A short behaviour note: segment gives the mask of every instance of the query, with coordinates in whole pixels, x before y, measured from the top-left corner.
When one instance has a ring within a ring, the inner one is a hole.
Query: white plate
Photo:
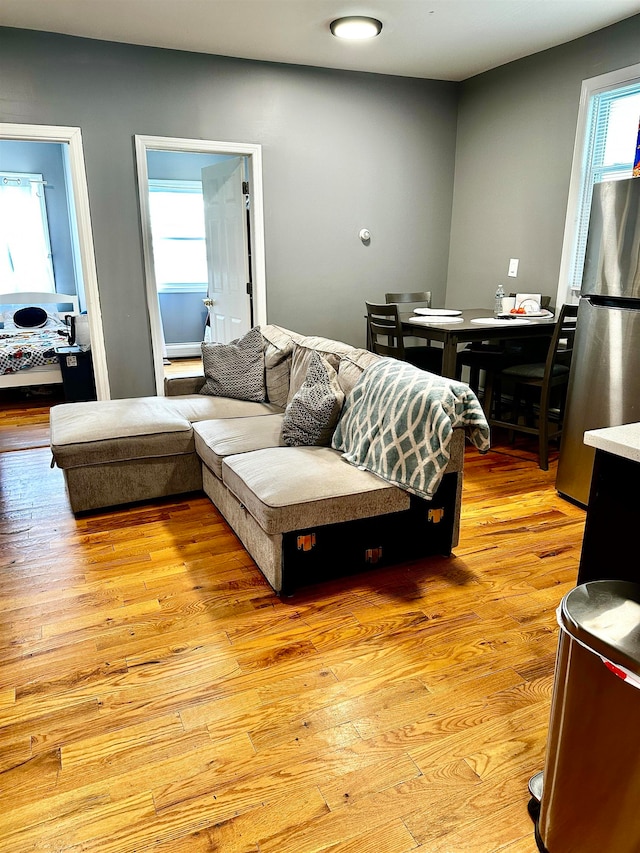
[[[413,324],[420,325],[449,324],[463,322],[463,317],[459,316],[431,316],[427,317],[412,317],[408,318],[408,322]]]
[[[450,317],[459,316],[463,313],[459,310],[427,308],[415,308],[413,313],[433,317],[437,316],[444,317]]]
[[[531,324],[530,320],[522,318],[512,319],[503,319],[491,317],[486,318],[475,318],[470,320],[471,323],[482,325],[501,326],[505,326]]]
[[[497,315],[498,317],[503,318],[515,318],[515,319],[527,317],[540,318],[549,318],[554,316],[553,313],[547,310],[541,310],[537,312],[528,312],[524,315],[515,315],[510,312],[504,312]]]

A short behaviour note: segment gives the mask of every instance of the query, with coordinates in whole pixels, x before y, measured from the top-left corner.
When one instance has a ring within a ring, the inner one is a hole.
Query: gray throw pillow
[[[259,328],[264,341],[265,365],[265,382],[268,401],[284,408],[287,404],[289,395],[290,375],[294,340],[302,340],[303,336],[275,325],[268,324]]]
[[[259,327],[254,327],[241,338],[235,340],[228,344],[206,343],[201,344],[205,381],[205,385],[200,389],[201,394],[260,402],[266,399],[264,352],[264,343]]]
[[[306,378],[287,406],[283,417],[282,436],[284,443],[289,446],[329,445],[344,402],[344,394],[339,385],[336,370],[316,352],[312,352]]]

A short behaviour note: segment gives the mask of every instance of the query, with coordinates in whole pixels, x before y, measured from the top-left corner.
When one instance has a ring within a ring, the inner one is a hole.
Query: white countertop
[[[633,461],[640,462],[640,423],[634,423],[588,431],[584,433],[584,443],[595,448]]]

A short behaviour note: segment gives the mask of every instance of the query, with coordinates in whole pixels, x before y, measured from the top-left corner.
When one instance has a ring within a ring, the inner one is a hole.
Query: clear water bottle
[[[495,294],[494,315],[497,316],[502,313],[502,300],[506,295],[502,284],[499,284]]]

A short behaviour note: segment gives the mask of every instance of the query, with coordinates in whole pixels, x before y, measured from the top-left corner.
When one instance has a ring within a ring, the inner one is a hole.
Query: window
[[[44,182],[41,174],[0,172],[0,293],[37,291],[54,292],[55,286],[44,192]]]
[[[183,181],[149,180],[149,200],[155,273],[157,289],[161,292],[194,291],[206,292],[208,283],[203,200],[201,183],[197,181]]]
[[[575,302],[580,291],[594,184],[605,181],[618,180],[632,177],[640,124],[640,65],[583,82],[566,224],[557,304]]]
[[[580,291],[585,254],[593,187],[596,183],[632,177],[632,173],[640,120],[640,82],[591,96],[587,124],[586,154],[576,247],[570,286],[574,291]]]

